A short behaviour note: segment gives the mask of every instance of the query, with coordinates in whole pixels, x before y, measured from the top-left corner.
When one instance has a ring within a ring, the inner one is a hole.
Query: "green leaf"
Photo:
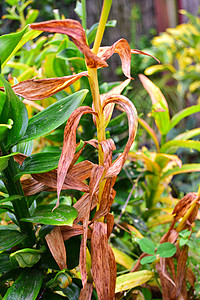
[[[189,237],[191,234],[191,232],[187,229],[183,230],[179,233],[179,235],[180,237],[185,238],[189,238]]]
[[[79,298],[81,288],[73,282],[72,281],[72,285],[71,283],[67,288],[63,289],[62,288],[62,292],[67,296],[67,299],[72,300],[78,300]]]
[[[13,265],[12,267],[9,257],[9,253],[3,252],[1,253],[0,254],[0,273],[8,272],[8,271],[13,269]]]
[[[72,279],[66,271],[67,270],[63,270],[59,272],[58,272],[54,278],[53,278],[46,284],[48,288],[52,288],[58,286],[58,285],[62,288],[66,288],[72,283]]]
[[[129,273],[124,275],[118,276],[116,282],[116,286],[115,293],[116,293],[128,290],[138,286],[140,286],[148,281],[153,277],[154,277],[154,273],[151,271],[145,270],[141,270],[143,271],[132,272],[134,273]]]
[[[162,181],[165,177],[167,177],[173,175],[181,174],[183,173],[196,172],[200,172],[200,164],[185,164],[180,167],[174,167],[174,168],[169,170],[164,173],[163,174],[161,178]]]
[[[78,1],[76,2],[76,6],[74,10],[81,20],[82,20],[83,16],[83,14],[82,3]]]
[[[1,224],[0,229],[0,251],[12,248],[14,246],[19,244],[25,240],[26,236],[22,234],[22,233],[15,229],[17,228],[14,225],[13,227],[8,225],[9,226],[2,226]]]
[[[43,276],[42,272],[36,269],[26,269],[17,279],[8,290],[6,294],[3,299],[6,300],[12,300],[16,299],[25,300],[35,300],[37,297],[41,287],[42,286]]]
[[[173,116],[170,122],[170,125],[169,130],[170,130],[178,124],[182,119],[195,113],[200,112],[200,104],[192,106],[191,106],[183,110],[182,110]]]
[[[51,105],[47,108],[40,112],[36,115],[29,119],[29,121],[27,129],[25,134],[21,140],[22,141],[26,141],[34,139],[44,135],[55,129],[64,123],[69,117],[74,110],[81,105],[81,104],[84,100],[88,91],[89,90],[81,90]]]
[[[0,61],[3,68],[4,63],[12,54],[14,50],[25,33],[27,29],[27,27],[25,27],[22,31],[15,33],[11,33],[6,35],[2,35],[0,38]]]
[[[189,240],[188,239],[180,238],[179,243],[180,248],[181,247],[186,244],[187,244]]]
[[[200,151],[200,141],[188,140],[183,140],[185,141],[179,140],[171,140],[162,145],[161,149],[160,147],[160,152],[163,153],[167,153],[174,154],[177,150],[177,149],[181,147],[186,148],[194,149]]]
[[[7,167],[8,163],[8,162],[11,156],[12,157],[14,155],[19,154],[19,152],[17,153],[12,153],[8,155],[4,156],[0,156],[0,172],[1,172]]]
[[[27,222],[31,222],[44,224],[49,225],[59,225],[57,226],[67,225],[72,226],[74,220],[77,216],[77,211],[72,207],[68,205],[61,205],[53,211],[52,210],[54,207],[54,205],[44,205],[38,206],[34,213],[32,217],[27,218],[23,218],[20,220]]]
[[[4,104],[6,100],[6,96],[4,92],[0,91],[0,117],[3,109],[4,105]]]
[[[178,135],[173,139],[176,140],[189,140],[189,139],[194,137],[195,136],[200,135],[200,128],[194,128],[196,129],[185,131],[187,132],[182,132],[184,133]]]
[[[18,200],[24,197],[20,195],[14,195],[12,196],[11,196],[4,198],[0,200],[0,204],[8,202],[12,202],[14,200]]]
[[[149,256],[145,257],[140,260],[140,262],[143,266],[145,264],[154,262],[156,260],[156,256],[155,255],[153,256]]]
[[[156,254],[158,254],[161,256],[159,257],[164,257],[164,258],[168,257],[172,257],[176,252],[176,246],[174,244],[167,242],[166,243],[162,243],[157,249]]]
[[[41,251],[39,250],[24,248],[26,249],[19,250],[11,254],[10,255],[10,259],[13,266],[18,266],[18,265],[22,268],[28,267],[29,268],[33,267],[40,259],[41,257]]]
[[[5,93],[7,98],[5,103],[4,106],[2,114],[5,114],[6,119],[12,119],[13,121],[12,129],[9,130],[4,140],[4,146],[6,150],[10,149],[13,146],[21,139],[25,132],[27,128],[28,122],[28,116],[27,111],[25,106],[14,93],[9,83],[5,80],[3,76],[0,75],[0,81],[3,85],[5,89]]]
[[[14,120],[8,119],[8,123],[6,124],[0,124],[0,141],[3,141],[5,139],[7,131],[9,130],[7,129],[12,129],[13,121]]]
[[[24,174],[29,174],[42,173],[50,171],[56,168],[57,168],[61,153],[62,152],[46,152],[44,153],[40,153],[34,154],[29,157],[26,158],[23,163],[19,170],[19,174],[16,175],[20,177]]]
[[[89,45],[94,41],[98,27],[99,23],[94,23],[96,24],[93,24],[91,28],[89,30],[87,35],[88,39],[88,43]],[[117,23],[117,21],[115,20],[111,20],[106,23],[106,27],[115,27]]]
[[[155,246],[153,242],[147,238],[143,238],[139,240],[138,239],[138,243],[142,251],[148,254],[154,254],[155,252]]]

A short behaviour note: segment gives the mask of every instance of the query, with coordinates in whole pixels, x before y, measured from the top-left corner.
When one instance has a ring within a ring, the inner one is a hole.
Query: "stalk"
[[[94,108],[98,115],[96,118],[97,136],[98,141],[101,142],[106,139],[105,128],[105,120],[100,99],[99,86],[97,73],[97,69],[88,68],[89,81],[93,100]],[[105,29],[106,24],[112,3],[112,0],[104,0],[100,19],[99,24],[92,51],[93,53],[97,54],[102,40]],[[100,182],[99,189],[99,203],[97,206],[97,210],[98,210],[100,203],[105,183],[105,180]],[[102,150],[100,146],[98,152],[99,160],[99,164],[102,165],[104,164],[104,155]]]
[[[35,235],[32,224],[20,221],[22,219],[20,218],[30,217],[30,212],[29,214],[28,206],[26,201],[26,197],[24,195],[20,180],[19,179],[15,180],[15,175],[16,177],[17,172],[15,164],[13,157],[12,156],[9,160],[8,165],[3,171],[4,178],[3,180],[9,194],[9,196],[16,195],[24,196],[18,200],[16,200],[12,201],[12,203],[15,215],[19,225],[21,232],[27,235],[27,239],[25,241],[26,246],[31,246],[35,244]],[[2,150],[3,155],[4,155],[8,154],[3,153],[4,151]]]

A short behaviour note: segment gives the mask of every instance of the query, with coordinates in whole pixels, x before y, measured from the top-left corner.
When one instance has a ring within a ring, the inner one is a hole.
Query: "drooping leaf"
[[[174,167],[174,168],[167,171],[163,173],[161,180],[162,179],[163,179],[168,176],[171,176],[184,173],[195,172],[200,172],[200,164],[196,163],[198,164],[184,164],[180,167]]]
[[[5,226],[1,225],[0,228],[0,251],[12,248],[14,246],[19,244],[25,240],[26,238],[26,236],[22,234],[22,233],[17,230],[16,231],[16,227],[9,226]]]
[[[65,122],[69,117],[74,110],[83,102],[88,91],[89,90],[82,90],[80,91],[75,93],[51,105],[31,118],[29,120],[27,129],[21,141],[29,141],[44,135],[55,129]]]
[[[31,28],[33,29],[40,30],[48,32],[59,33],[68,35],[81,52],[85,55],[86,61],[88,67],[93,68],[106,67],[107,63],[106,62],[102,60],[92,52],[87,44],[86,39],[85,32],[82,26],[78,21],[70,19],[66,19],[64,20],[55,20],[31,24]]]
[[[90,29],[89,29],[87,34],[88,42],[89,45],[94,41],[96,34],[99,23],[96,23],[92,25]],[[108,27],[115,27],[117,23],[117,21],[115,20],[111,20],[107,21],[107,22],[105,26]]]
[[[196,129],[189,130],[178,135],[173,139],[175,140],[188,140],[194,137],[195,136],[200,135],[200,128],[194,128]]]
[[[91,299],[92,295],[93,288],[93,284],[87,282],[86,286],[84,289],[83,287],[80,293],[79,300],[83,300],[88,299],[88,300]]]
[[[17,299],[26,300],[28,299],[35,300],[37,297],[41,287],[43,279],[43,275],[42,272],[37,269],[32,268],[34,269],[26,269],[17,279],[8,290],[5,296],[4,297],[5,300],[10,300]]]
[[[87,72],[83,72],[78,74],[62,77],[53,78],[41,79],[29,79],[21,82],[17,84],[12,87],[13,91],[18,95],[28,100],[40,100],[46,98],[47,98],[64,89],[71,85],[79,79],[84,76],[87,76]]]
[[[39,250],[25,248],[12,253],[10,255],[11,262],[13,266],[18,265],[22,268],[28,267],[29,268],[33,267],[40,259],[41,257],[41,251]]]
[[[164,96],[158,87],[149,79],[145,76],[141,74],[140,73],[139,77],[144,87],[150,95],[153,107],[152,108],[152,113],[151,113],[155,120],[158,128],[161,133],[161,134],[166,135],[170,129],[170,122],[168,105]]]
[[[25,27],[22,31],[15,33],[8,34],[6,35],[2,35],[0,38],[0,57],[1,67],[3,64],[12,53],[18,44],[20,40],[21,40],[27,29],[27,27]]]
[[[54,205],[48,204],[49,205],[44,205],[38,206],[34,213],[31,217],[27,218],[23,218],[22,221],[27,222],[31,222],[44,224],[49,225],[59,225],[57,226],[67,225],[72,226],[74,220],[77,216],[77,211],[72,207],[71,206],[62,204],[57,208],[52,211],[54,207]]]
[[[174,153],[178,150],[177,149],[181,147],[186,148],[194,149],[200,151],[200,141],[188,140],[171,140],[162,145],[162,147],[160,149],[161,152],[166,153]]]
[[[116,286],[115,293],[116,293],[128,290],[133,288],[137,286],[141,286],[143,284],[147,282],[153,277],[154,277],[154,273],[151,271],[145,270],[141,270],[143,271],[132,272],[134,273],[129,273],[124,275],[118,276],[116,282]]]
[[[13,123],[12,127],[7,133],[4,140],[4,146],[7,150],[8,149],[15,145],[23,136],[27,128],[28,122],[28,116],[26,108],[24,104],[18,98],[13,91],[9,83],[0,75],[0,80],[4,86],[5,92],[7,99],[2,112],[4,114],[7,116],[7,120],[10,119],[14,122]]]
[[[75,153],[76,147],[76,130],[79,123],[80,118],[85,114],[89,113],[93,114],[97,114],[92,110],[92,108],[86,106],[82,106],[82,107],[76,109],[71,115],[65,127],[64,134],[64,138],[62,152],[59,162],[58,167],[58,176],[57,187],[58,199],[62,188],[65,177],[73,158]]]
[[[46,241],[50,250],[52,255],[60,268],[62,270],[67,268],[66,261],[66,251],[63,238],[60,227],[56,226],[50,233],[45,236]]]
[[[134,54],[139,54],[143,55],[148,56],[154,59],[159,63],[161,62],[154,56],[146,52],[136,49],[131,49],[131,53]]]
[[[1,172],[7,167],[8,163],[8,162],[10,158],[11,157],[19,153],[11,153],[11,154],[4,156],[0,156],[0,172]]]

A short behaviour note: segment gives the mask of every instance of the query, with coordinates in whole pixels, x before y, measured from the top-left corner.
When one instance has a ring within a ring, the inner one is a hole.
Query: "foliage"
[[[149,299],[153,298],[174,299],[179,296],[190,295],[195,297],[198,291],[198,286],[194,281],[199,275],[194,266],[198,259],[196,252],[200,227],[197,221],[193,227],[198,211],[200,191],[187,194],[179,201],[171,196],[170,183],[174,175],[190,172],[200,172],[199,163],[183,164],[176,152],[181,147],[199,150],[199,141],[193,140],[200,132],[199,128],[184,132],[170,139],[170,131],[184,118],[200,111],[199,105],[194,105],[179,112],[171,117],[167,102],[160,89],[144,75],[139,76],[152,101],[152,116],[157,127],[157,132],[141,118],[138,118],[134,105],[127,97],[127,87],[131,80],[131,54],[150,55],[144,52],[131,48],[125,39],[121,39],[108,47],[100,47],[105,28],[115,26],[115,22],[107,20],[112,1],[105,0],[99,23],[87,30],[86,21],[85,1],[77,1],[76,11],[81,19],[82,23],[56,15],[56,20],[31,24],[31,29],[26,26],[20,31],[0,37],[1,74],[0,107],[0,169],[1,173],[0,190],[0,211],[1,215],[0,236],[0,296],[4,299],[114,299],[136,297],[136,299]],[[115,52],[120,56],[123,74],[128,78],[123,82],[105,83],[99,84],[97,70],[108,66],[107,61]],[[135,140],[138,120],[140,125],[149,135],[155,145],[154,149],[138,149]],[[38,37],[43,31],[51,34]],[[88,46],[94,42],[92,49]]]

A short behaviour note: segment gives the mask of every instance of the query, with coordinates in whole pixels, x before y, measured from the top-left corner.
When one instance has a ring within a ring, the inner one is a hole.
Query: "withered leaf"
[[[60,227],[58,226],[56,226],[50,233],[45,236],[46,241],[51,252],[60,269],[62,270],[67,268],[66,261],[66,251],[63,238]]]
[[[154,56],[143,51],[136,49],[131,49],[131,53],[134,54],[139,54],[143,55],[148,56],[154,59],[159,63],[161,62]]]
[[[65,127],[64,134],[64,138],[62,152],[61,156],[59,161],[57,175],[58,173],[57,184],[57,191],[58,197],[59,199],[60,192],[61,190],[68,170],[74,157],[75,152],[76,148],[76,132],[80,119],[83,115],[88,113],[95,114],[97,114],[90,107],[86,106],[83,106],[78,108],[73,112],[69,118]]]
[[[107,231],[107,224],[100,222],[94,222],[94,226],[91,239],[91,246],[92,268],[92,274],[94,282],[97,292],[99,300],[105,300],[103,299],[111,300],[115,299],[115,283],[116,277],[114,276],[114,272],[116,275],[116,266],[114,269],[114,264],[115,264],[113,259],[114,255],[110,251],[108,244]]]
[[[85,288],[82,288],[79,296],[79,300],[87,300],[85,299],[89,300],[91,299],[93,288],[93,284],[87,282]]]
[[[64,240],[68,240],[70,238],[74,236],[81,235],[83,234],[83,226],[78,224],[73,224],[72,228],[71,226],[61,226],[61,229],[63,237]],[[88,231],[88,238],[91,238],[91,232],[89,228]]]
[[[22,186],[25,196],[28,196],[33,195],[42,191],[45,191],[49,189],[48,186],[44,185],[44,184],[39,182],[33,178],[29,178],[27,179],[21,179],[21,182]]]
[[[81,52],[85,55],[87,66],[91,68],[95,68],[106,67],[107,63],[106,62],[102,60],[91,51],[88,45],[87,45],[85,32],[82,26],[78,21],[70,19],[66,19],[64,20],[54,20],[48,21],[32,24],[29,26],[33,29],[49,32],[65,34],[69,36]]]
[[[175,215],[174,220],[175,218],[175,222],[176,221],[183,217],[186,213],[190,207],[192,203],[197,197],[197,193],[189,193],[183,197],[176,205],[172,213],[172,215]]]
[[[109,98],[105,100],[103,108],[107,105],[111,103],[119,104],[124,110],[126,113],[128,118],[129,126],[129,137],[123,153],[113,162],[106,173],[106,177],[116,176],[121,170],[127,157],[129,151],[135,138],[137,127],[138,121],[137,112],[134,105],[133,104],[128,98],[122,95],[113,95],[109,97]]]
[[[83,76],[87,76],[87,72],[83,72],[78,74],[62,77],[53,78],[41,79],[29,79],[21,82],[13,86],[12,87],[13,91],[18,95],[28,100],[40,100],[49,97],[62,90],[66,88],[72,84]]]
[[[131,49],[128,43],[125,39],[121,39],[117,41],[111,46],[109,47],[101,47],[99,50],[98,55],[102,60],[106,61],[115,53],[117,53],[120,57],[122,65],[122,70],[124,74],[126,77],[131,78],[130,70],[131,68]]]
[[[85,181],[84,180],[90,177],[93,166],[93,163],[87,160],[85,160],[75,165],[70,169],[69,170],[68,175],[69,175],[81,181]]]

